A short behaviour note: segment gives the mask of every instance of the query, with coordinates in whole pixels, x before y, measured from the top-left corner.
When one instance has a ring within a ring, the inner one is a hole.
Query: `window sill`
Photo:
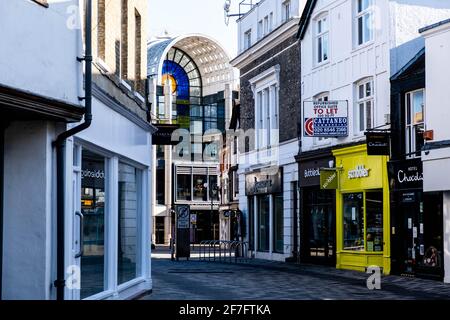
[[[364,44],[354,46],[352,51],[351,52],[352,54],[367,48],[374,45],[375,41],[374,40],[370,40],[370,41],[363,43]]]
[[[322,67],[330,64],[330,59],[326,59],[328,60],[319,63],[315,62],[313,67],[312,70],[318,69]]]

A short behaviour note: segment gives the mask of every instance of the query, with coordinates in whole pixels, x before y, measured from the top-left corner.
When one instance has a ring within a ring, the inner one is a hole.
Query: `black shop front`
[[[414,158],[400,161],[392,161],[388,163],[391,200],[391,259],[392,273],[401,275],[436,279],[441,281],[444,275],[443,256],[443,197],[442,192],[423,192],[423,177],[422,162],[420,158]]]
[[[301,156],[297,158],[299,165],[300,210],[300,257],[302,262],[336,266],[336,229],[335,190],[322,190],[320,187],[320,168],[330,168],[334,166],[334,158],[330,152],[312,156]]]

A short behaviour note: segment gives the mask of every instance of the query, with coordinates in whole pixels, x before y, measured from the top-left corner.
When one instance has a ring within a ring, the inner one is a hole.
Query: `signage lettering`
[[[105,178],[105,174],[103,170],[96,170],[92,171],[88,169],[81,171],[81,178],[88,178],[103,179]]]
[[[398,180],[400,183],[411,182],[423,181],[423,173],[416,172],[415,174],[411,175],[408,176],[403,170],[399,170],[398,173]],[[413,170],[410,171],[417,171],[417,169]]]
[[[364,165],[359,165],[355,168],[357,169],[349,170],[348,173],[348,179],[351,179],[364,178],[369,176],[369,173],[370,169],[366,169]]]
[[[304,106],[304,133],[306,137],[343,137],[348,136],[348,101],[305,101]]]
[[[310,168],[312,169],[308,169],[304,170],[304,176],[305,178],[316,177],[320,176],[320,172],[319,168]]]

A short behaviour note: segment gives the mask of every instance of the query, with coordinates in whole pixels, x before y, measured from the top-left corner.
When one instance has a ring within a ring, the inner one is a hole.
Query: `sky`
[[[223,6],[226,0],[148,0],[149,4],[149,34],[150,38],[156,36],[163,36],[167,30],[170,36],[174,36],[192,33],[198,33],[207,35],[218,41],[222,46],[227,51],[231,58],[235,57],[237,52],[237,28],[235,18],[230,18],[228,27],[225,23]],[[232,9],[230,13],[236,13],[240,0],[232,0]]]

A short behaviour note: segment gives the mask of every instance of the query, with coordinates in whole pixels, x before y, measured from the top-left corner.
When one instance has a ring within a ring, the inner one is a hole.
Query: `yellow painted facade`
[[[366,144],[341,149],[333,150],[339,175],[338,189],[336,191],[336,267],[342,269],[350,269],[364,272],[368,266],[378,266],[382,268],[384,274],[390,274],[390,212],[389,189],[387,169],[387,161],[389,160],[387,156],[368,156]],[[364,243],[358,251],[344,249],[344,196],[351,193],[363,194],[364,228]],[[375,190],[382,191],[383,205],[383,250],[375,253],[372,246],[369,247],[369,240],[367,232],[366,205],[366,194]]]

